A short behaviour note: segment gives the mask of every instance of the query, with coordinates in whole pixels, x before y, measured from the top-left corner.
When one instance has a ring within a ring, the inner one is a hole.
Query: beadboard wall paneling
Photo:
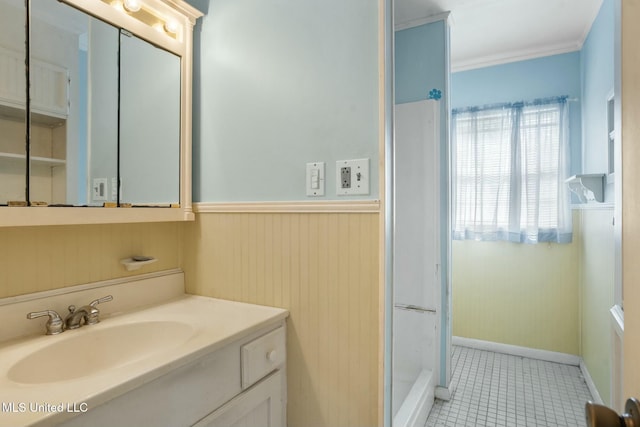
[[[288,359],[288,423],[289,427],[310,426],[378,426],[379,306],[379,254],[378,229],[379,213],[208,213],[196,215],[196,223],[184,223],[184,266],[188,293],[285,308],[289,310],[287,345]]]
[[[580,250],[579,275],[580,279],[579,299],[580,303],[580,353],[596,387],[605,404],[611,406],[616,403],[610,401],[611,361],[612,355],[611,344],[611,323],[609,309],[614,305],[614,274],[615,266],[614,231],[612,220],[614,213],[612,209],[586,209],[580,211],[580,228],[582,232],[579,240]]]
[[[180,267],[180,249],[181,229],[179,223],[150,223],[140,224],[80,225],[66,226],[20,227],[0,228],[0,298],[65,287],[75,285]],[[154,256],[159,260],[137,271],[127,272],[119,260],[136,254]]]

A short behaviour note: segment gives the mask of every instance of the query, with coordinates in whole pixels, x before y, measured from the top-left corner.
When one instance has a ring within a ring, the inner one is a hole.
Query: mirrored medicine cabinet
[[[189,220],[193,218],[191,207],[191,84],[192,27],[201,13],[181,0],[0,0],[0,179],[0,226],[163,221]]]

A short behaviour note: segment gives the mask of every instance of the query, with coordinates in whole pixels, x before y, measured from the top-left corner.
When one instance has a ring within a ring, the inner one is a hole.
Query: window
[[[568,131],[566,97],[524,103],[517,103],[486,107],[454,110],[453,115],[454,170],[453,221],[453,239],[496,240],[529,243],[535,243],[543,241],[571,242],[571,219],[568,189],[564,182],[568,172]]]

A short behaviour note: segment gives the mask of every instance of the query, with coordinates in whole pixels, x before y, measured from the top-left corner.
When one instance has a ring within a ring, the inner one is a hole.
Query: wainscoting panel
[[[184,266],[188,293],[285,308],[289,310],[287,345],[288,367],[288,423],[289,427],[310,426],[374,426],[379,424],[378,415],[379,250],[379,213],[202,213],[196,215],[196,223],[184,223]]]
[[[0,228],[0,298],[65,287],[75,285],[175,268],[180,267],[180,237],[181,227],[179,223],[149,223],[136,224],[84,225]],[[145,267],[138,271],[129,272],[120,264],[119,260],[132,255],[147,255],[157,257],[158,261]]]

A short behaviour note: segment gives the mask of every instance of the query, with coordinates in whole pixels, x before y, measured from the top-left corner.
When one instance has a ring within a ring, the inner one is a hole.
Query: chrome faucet
[[[100,312],[96,305],[100,303],[107,302],[113,300],[112,294],[104,297],[92,301],[89,305],[83,306],[78,309],[73,305],[68,306],[69,313],[63,321],[56,311],[50,310],[46,310],[38,312],[31,312],[27,314],[27,319],[33,319],[45,316],[50,316],[46,324],[46,335],[54,335],[62,333],[65,329],[76,329],[84,325],[91,325],[100,322],[99,316]]]
[[[96,306],[97,304],[113,300],[113,296],[109,295],[92,301],[89,305],[83,306],[77,309],[73,304],[68,307],[69,313],[65,319],[65,329],[76,329],[84,325],[91,325],[99,322],[99,310]]]

